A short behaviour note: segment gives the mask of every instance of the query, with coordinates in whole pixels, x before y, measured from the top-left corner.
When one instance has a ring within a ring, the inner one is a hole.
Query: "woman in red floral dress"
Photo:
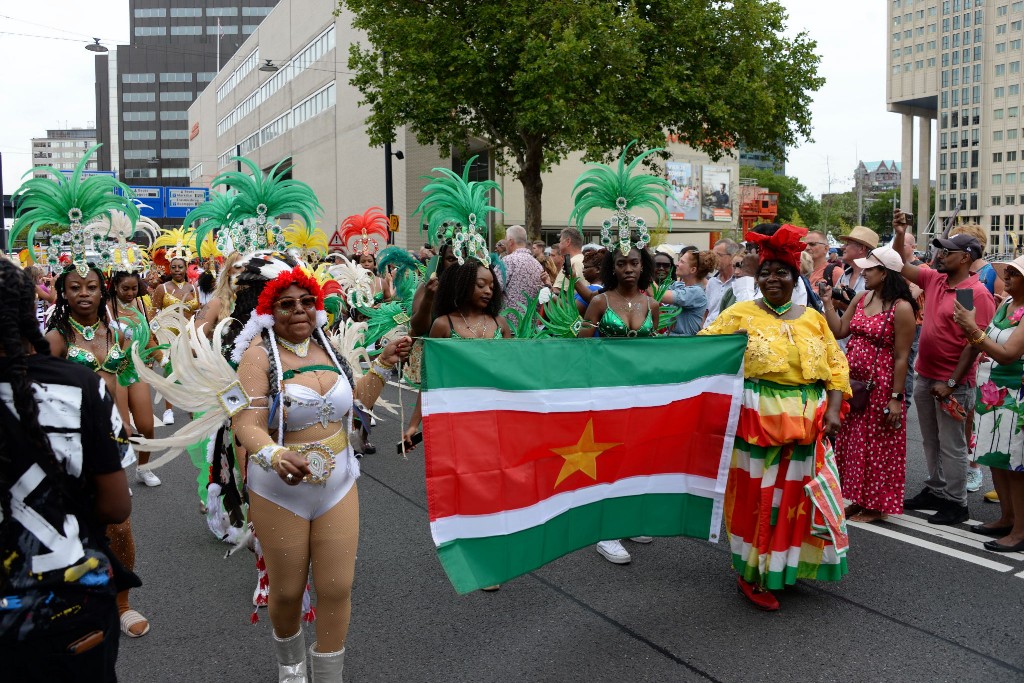
[[[853,503],[847,511],[850,520],[869,523],[882,519],[889,513],[902,513],[906,465],[906,399],[900,391],[905,385],[910,349],[915,333],[916,304],[900,272],[904,261],[889,246],[873,250],[866,258],[854,261],[862,269],[866,290],[855,297],[841,319],[833,308],[829,289],[821,288],[825,316],[836,339],[851,337],[846,349],[851,379],[866,382],[870,386],[868,403],[862,412],[850,412],[844,419],[835,447],[844,497]]]

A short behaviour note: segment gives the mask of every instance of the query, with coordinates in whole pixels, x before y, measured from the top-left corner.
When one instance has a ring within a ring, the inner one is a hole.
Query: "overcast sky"
[[[128,0],[52,0],[18,3],[8,0],[0,4],[0,62],[6,66],[0,84],[4,105],[0,109],[0,150],[2,154],[4,193],[10,194],[31,166],[30,139],[44,135],[47,128],[91,126],[95,117],[93,54],[83,48],[90,37],[99,37],[109,48],[128,41]],[[831,174],[833,191],[849,189],[858,157],[864,160],[891,159],[900,156],[900,116],[885,111],[886,4],[876,0],[840,3],[817,0],[782,0],[790,14],[791,31],[806,30],[817,41],[822,60],[820,70],[827,84],[816,94],[813,106],[814,143],[806,143],[790,151],[786,174],[795,176],[816,195],[828,191]]]

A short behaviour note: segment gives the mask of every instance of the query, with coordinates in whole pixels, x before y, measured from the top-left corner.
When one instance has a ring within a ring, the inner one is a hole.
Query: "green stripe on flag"
[[[718,529],[711,530],[714,499],[688,494],[647,494],[607,499],[571,509],[541,525],[508,535],[460,539],[445,543],[438,547],[439,558],[454,587],[461,594],[501,583],[534,570],[568,553],[603,540],[625,538],[641,535],[662,536],[687,536],[707,540],[713,531],[717,537]]]
[[[713,374],[737,374],[741,367],[747,339],[746,335],[720,335],[722,336],[612,339],[560,339],[538,340],[518,339],[496,340],[424,339],[424,389],[492,387],[510,391],[668,384],[688,381]]]

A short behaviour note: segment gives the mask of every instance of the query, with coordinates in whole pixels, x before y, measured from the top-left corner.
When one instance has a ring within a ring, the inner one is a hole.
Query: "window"
[[[128,84],[143,83],[155,83],[155,74],[151,73],[126,73],[122,75],[122,83]]]
[[[124,141],[137,141],[156,140],[156,132],[151,130],[137,131],[128,130],[123,132]]]
[[[1008,129],[1006,132],[1006,139],[1008,140],[1017,139],[1017,129],[1015,128],[1013,129]]]
[[[935,57],[931,57],[926,60],[927,62],[927,66],[931,68],[936,66],[936,59]]]
[[[169,92],[160,92],[160,100],[165,102],[169,101],[188,102],[193,101],[194,97],[190,91],[173,91]]]
[[[188,130],[162,130],[159,137],[163,140],[188,140]]]
[[[292,109],[292,125],[297,126],[327,109],[335,105],[335,84],[333,83],[326,88],[311,96]]]
[[[258,17],[267,16],[272,11],[273,7],[242,7],[242,16],[260,16]]]
[[[1015,39],[1010,41],[1010,49],[1014,51],[1021,49],[1021,39]]]
[[[1022,31],[1022,21],[1018,20],[1011,23],[1010,27],[1012,31]]]
[[[134,9],[134,16],[137,18],[161,18],[166,17],[166,10],[162,8],[155,9]]]
[[[244,35],[248,35],[254,32],[258,28],[258,24],[242,24],[242,32]]]
[[[222,34],[225,35],[233,35],[238,34],[239,30],[237,25],[228,25],[224,24],[219,27]],[[218,29],[217,24],[207,25],[207,35],[217,35]]]
[[[1021,65],[1020,61],[1009,62],[1009,70],[1011,74],[1020,74],[1020,65]]]
[[[996,33],[997,35],[1001,35],[1005,34],[1007,29],[1007,25],[1005,24],[1001,24],[996,26]]]
[[[959,81],[960,71],[955,69],[952,72],[952,86],[959,86]]]
[[[923,69],[924,67],[924,61],[922,60],[918,60],[914,62],[914,68],[917,69]]]
[[[166,27],[158,26],[136,26],[134,30],[134,35],[138,37],[153,36],[164,36],[168,33]]]
[[[1003,131],[1001,130],[996,130],[994,131],[993,132],[993,141],[1002,141],[1003,139]]]
[[[155,119],[155,112],[149,111],[147,112],[129,111],[127,112],[123,112],[123,120],[127,122],[154,121]]]
[[[971,193],[970,198],[970,210],[977,210],[978,206],[978,197],[977,193]]]
[[[165,178],[184,178],[188,177],[188,168],[166,168],[162,170],[161,176]]]
[[[979,154],[978,150],[973,150],[971,153],[971,167],[974,168],[978,167],[979,163]]]
[[[124,92],[123,95],[122,100],[127,103],[132,102],[155,102],[155,93],[149,92]]]
[[[1007,91],[1010,96],[1019,95],[1020,85],[1018,84],[1010,84]]]
[[[187,120],[187,111],[169,111],[165,110],[160,112],[160,121],[183,121]]]
[[[1006,42],[1002,42],[995,45],[995,50],[996,54],[1005,53],[1006,49]]]
[[[1001,163],[1002,161],[1002,153],[1000,152],[996,152],[994,153],[993,154],[993,163]]]
[[[960,16],[953,16],[952,27],[954,31],[958,31],[960,28]],[[956,35],[953,39],[956,40]]]
[[[188,148],[162,148],[160,152],[161,157],[169,159],[173,158],[177,159],[184,158],[188,158]]]
[[[247,75],[257,66],[259,61],[257,50],[253,50],[231,74],[225,82],[217,89],[217,102],[222,101],[227,94],[237,85],[239,81]]]
[[[977,189],[979,182],[979,173],[976,171],[972,171],[970,174],[970,185],[971,189]]]
[[[238,16],[238,8],[211,8],[207,7],[206,11],[207,17],[233,17]]]
[[[947,153],[941,153],[939,161],[939,170],[947,170]]]
[[[171,26],[171,35],[202,35],[203,30],[201,26]]]
[[[145,149],[141,150],[124,150],[124,159],[139,159],[148,160],[156,156],[155,150],[149,149]]]
[[[1020,13],[1024,8],[1024,1],[1019,1],[1011,3],[1011,8],[1011,12],[1016,13]]]
[[[1016,173],[1006,173],[1005,176],[1005,184],[1016,184]]]
[[[195,8],[172,8],[170,17],[198,17],[202,16],[202,9],[197,7]]]
[[[1016,106],[1012,107],[1007,107],[1007,114],[1008,118],[1018,118],[1019,107]]]
[[[191,83],[193,78],[192,73],[170,72],[162,72],[160,75],[160,83],[185,82]]]
[[[991,185],[1001,185],[1002,181],[1002,174],[993,174],[991,178]]]
[[[997,17],[1001,17],[1006,15],[1007,13],[1008,8],[1006,5],[1002,5],[1004,6],[997,7]]]
[[[1005,64],[996,64],[995,67],[995,76],[1005,76]]]
[[[139,178],[157,178],[157,172],[155,168],[139,169],[129,169],[123,169],[124,178],[128,179]]]

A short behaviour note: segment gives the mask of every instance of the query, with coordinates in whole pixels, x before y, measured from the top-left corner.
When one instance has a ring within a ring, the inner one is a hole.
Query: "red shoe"
[[[754,585],[738,577],[738,590],[756,607],[765,611],[778,611],[781,605],[771,592]]]

